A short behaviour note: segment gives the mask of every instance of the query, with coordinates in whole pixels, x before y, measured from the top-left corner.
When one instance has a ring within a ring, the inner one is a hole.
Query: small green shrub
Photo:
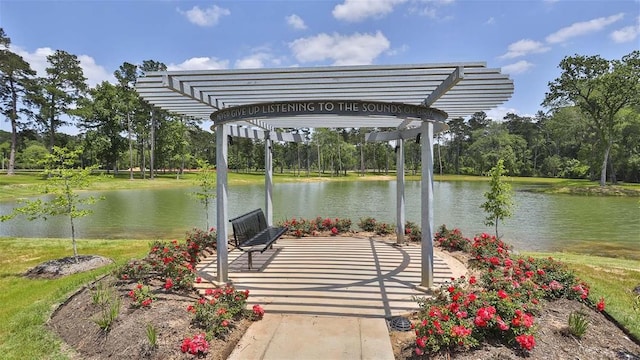
[[[212,337],[222,337],[227,334],[233,326],[233,321],[242,317],[246,311],[246,304],[249,293],[248,290],[242,291],[236,290],[232,285],[228,285],[224,288],[208,289],[205,292],[206,297],[201,298],[193,305],[191,305],[186,309],[194,314],[193,324],[206,330],[207,336]]]
[[[107,304],[113,296],[113,291],[109,284],[101,281],[96,283],[94,287],[90,289],[92,303],[93,305],[102,306]]]
[[[149,323],[146,328],[146,333],[150,349],[154,349],[157,348],[157,331],[155,327],[151,324]]]
[[[103,305],[101,311],[101,315],[98,319],[94,319],[94,322],[99,326],[102,331],[107,332],[111,329],[111,326],[118,316],[120,311],[121,301],[118,296],[113,296],[107,303]]]
[[[469,251],[471,246],[471,241],[467,238],[463,237],[460,230],[456,228],[452,230],[447,229],[447,228],[443,223],[438,229],[434,237],[434,241],[440,246],[450,251],[454,251],[458,250],[465,251]]]
[[[358,227],[363,231],[370,232],[374,232],[377,224],[376,219],[375,219],[371,217],[366,217],[368,218],[361,218],[359,224],[358,222]]]
[[[569,315],[568,320],[568,327],[569,333],[578,338],[582,338],[586,332],[589,326],[589,322],[586,314],[580,311],[574,311]]]
[[[405,236],[411,241],[417,242],[421,241],[422,237],[422,233],[420,227],[416,224],[412,222],[408,221],[405,224]]]
[[[377,235],[381,235],[382,236],[392,234],[395,232],[395,227],[393,224],[381,223],[376,223],[375,230],[374,230]]]

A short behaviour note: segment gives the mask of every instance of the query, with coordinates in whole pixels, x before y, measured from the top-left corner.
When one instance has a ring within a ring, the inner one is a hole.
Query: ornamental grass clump
[[[568,320],[568,330],[570,334],[578,338],[582,338],[586,332],[589,326],[588,316],[584,312],[578,311],[574,311],[569,314]]]
[[[526,354],[535,348],[536,316],[544,299],[568,298],[583,302],[599,310],[604,308],[604,298],[594,305],[588,300],[589,286],[578,279],[562,264],[552,259],[538,259],[510,256],[511,247],[495,237],[487,234],[476,236],[467,249],[471,259],[471,264],[481,273],[477,276],[453,278],[434,293],[434,297],[416,299],[420,308],[419,319],[414,325],[416,335],[415,354],[420,355],[441,352],[451,353],[470,349],[484,342],[499,342],[508,346],[512,346]],[[445,238],[455,232],[448,230],[443,226],[435,238]],[[459,250],[444,239],[441,243],[447,249]],[[457,231],[454,235],[456,239],[464,238]]]

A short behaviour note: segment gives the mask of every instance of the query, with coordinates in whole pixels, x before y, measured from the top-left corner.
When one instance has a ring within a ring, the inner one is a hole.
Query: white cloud
[[[235,63],[235,68],[243,69],[258,68],[265,68],[265,62],[271,60],[272,56],[270,54],[263,52],[259,52],[254,54],[253,54],[238,60]]]
[[[615,31],[611,33],[611,38],[617,43],[629,42],[635,40],[640,34],[640,18],[639,16],[635,25],[628,26]]]
[[[90,87],[92,87],[104,81],[115,82],[115,78],[112,73],[110,73],[103,67],[97,64],[93,58],[87,55],[81,55],[77,57],[80,61],[80,66],[82,67],[84,75],[87,78],[87,82]]]
[[[513,75],[522,73],[526,72],[534,66],[534,64],[524,60],[522,60],[515,63],[504,66],[501,68],[502,72],[507,73]]]
[[[177,8],[177,11],[186,17],[188,21],[194,24],[201,26],[212,26],[217,24],[222,16],[226,16],[230,15],[230,11],[227,9],[219,7],[216,5],[211,6],[211,7],[203,9],[195,5],[191,10],[183,11]]]
[[[179,64],[168,64],[167,69],[171,71],[180,70],[203,70],[220,69],[224,69],[228,68],[229,60],[221,60],[216,58],[204,57],[195,57],[186,60]]]
[[[509,113],[520,114],[521,112],[513,108],[509,108],[501,106],[500,106],[487,111],[486,112],[487,118],[489,118],[493,120],[499,122],[503,121],[505,116]]]
[[[377,18],[382,17],[392,12],[394,7],[407,1],[408,0],[345,0],[343,4],[339,4],[335,6],[332,12],[333,16],[337,19],[352,22],[357,22],[372,17]]]
[[[443,21],[451,20],[454,17],[450,16],[441,16],[438,8],[442,6],[453,4],[456,0],[412,0],[412,4],[409,10],[412,13],[427,17],[433,19],[437,19]]]
[[[297,60],[303,62],[308,62],[323,61],[328,59],[333,60],[333,65],[358,65],[371,64],[375,58],[390,48],[390,41],[379,31],[375,34],[362,34],[358,33],[348,36],[337,34],[330,35],[323,33],[313,37],[301,38],[289,43],[289,46]]]
[[[114,76],[110,73],[102,66],[98,65],[92,57],[87,55],[76,55],[79,61],[88,85],[92,87],[104,81],[116,82]],[[17,54],[23,57],[24,60],[29,63],[31,67],[37,74],[37,76],[44,77],[46,76],[46,68],[50,66],[47,60],[47,56],[52,55],[56,52],[49,47],[39,48],[34,51],[36,52],[31,53],[19,47],[12,47],[11,49]]]
[[[620,20],[625,16],[622,12],[621,13],[607,17],[602,17],[583,22],[578,22],[561,29],[554,33],[553,33],[546,37],[546,41],[550,43],[561,43],[566,41],[571,38],[602,30],[603,28]]]
[[[494,17],[490,17],[485,23],[485,24],[490,25],[494,24],[495,23],[495,19]]]
[[[409,46],[405,44],[404,44],[400,46],[401,47],[391,49],[386,52],[386,55],[389,56],[396,56],[406,52],[409,50]]]
[[[297,30],[303,30],[307,28],[307,27],[303,19],[297,15],[293,14],[286,17],[287,24],[293,28]]]
[[[546,47],[543,43],[529,39],[523,39],[509,45],[508,50],[506,54],[499,56],[502,58],[514,58],[534,53],[543,53],[549,51],[551,47]]]

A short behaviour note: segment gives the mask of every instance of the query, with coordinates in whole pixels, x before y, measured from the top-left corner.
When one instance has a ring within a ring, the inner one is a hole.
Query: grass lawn
[[[27,269],[45,261],[72,255],[71,240],[0,238],[0,288],[4,289],[0,293],[0,352],[2,359],[57,359],[64,358],[60,352],[58,339],[52,334],[45,330],[45,325],[56,305],[64,301],[72,293],[83,285],[112,270],[114,265],[88,272],[51,280],[41,279],[28,279],[21,276]],[[78,240],[78,254],[99,255],[113,259],[117,263],[122,263],[132,258],[142,258],[149,250],[149,241],[133,240]]]
[[[140,178],[140,173],[134,174],[135,178],[130,181],[128,172],[122,170],[116,177],[111,174],[102,176],[90,186],[90,190],[108,190],[161,188],[197,186],[196,172],[187,172],[179,176],[174,173],[158,173],[153,180]],[[507,177],[512,184],[544,186],[541,191],[548,193],[567,193],[587,195],[594,193],[602,193],[597,183],[593,181],[551,178],[523,177]],[[0,175],[0,201],[23,197],[40,195],[39,186],[46,183],[45,178],[38,172],[19,173],[13,176]],[[346,176],[333,176],[329,173],[320,174],[312,172],[307,176],[305,171],[301,171],[299,176],[292,172],[285,172],[281,173],[275,169],[272,180],[276,183],[294,182],[339,181],[378,181],[395,180],[396,176],[395,172],[390,171],[388,175],[367,173],[364,177],[355,172],[348,172]],[[232,171],[228,175],[228,180],[231,185],[238,184],[259,184],[264,183],[264,172],[237,173]],[[483,176],[451,175],[437,175],[433,178],[437,181],[489,181],[489,177]],[[611,195],[635,195],[640,196],[640,184],[625,184],[613,187],[608,185],[607,190],[623,189],[624,193],[612,190]],[[412,175],[408,173],[405,177],[406,181],[415,181],[420,180],[420,175]]]
[[[568,265],[570,269],[574,271],[577,276],[591,286],[590,298],[596,303],[602,296],[605,300],[606,306],[606,312],[612,316],[638,339],[640,339],[640,295],[633,293],[633,289],[640,285],[640,268],[637,261],[632,260],[565,253],[542,253],[524,252],[523,255],[537,257],[551,257]]]

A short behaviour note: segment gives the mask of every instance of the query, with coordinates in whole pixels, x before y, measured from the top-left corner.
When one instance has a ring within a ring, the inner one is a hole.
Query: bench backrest
[[[261,209],[257,209],[230,220],[232,224],[234,236],[235,244],[237,246],[250,239],[258,233],[267,228],[267,225],[265,215]]]

